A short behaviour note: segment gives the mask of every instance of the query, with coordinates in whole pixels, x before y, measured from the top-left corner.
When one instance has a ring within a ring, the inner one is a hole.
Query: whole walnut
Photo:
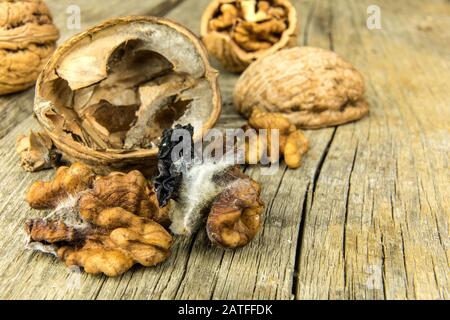
[[[45,3],[40,0],[0,0],[0,95],[21,91],[30,87],[34,84],[38,76],[48,59],[52,54],[55,49],[57,41],[59,37],[59,30],[53,25],[51,15]]]
[[[289,0],[213,0],[203,14],[201,25],[201,36],[210,54],[216,57],[229,72],[241,72],[257,59],[282,49],[293,46],[297,43],[298,23],[296,10]]]
[[[350,64],[333,52],[318,48],[310,47],[298,47],[290,49],[283,50],[261,59],[253,64],[243,73],[235,87],[234,96],[235,107],[244,116],[249,118],[255,108],[268,112],[275,112],[285,114],[293,125],[306,129],[314,129],[342,124],[360,119],[369,112],[369,107],[364,97],[365,88],[363,76]]]

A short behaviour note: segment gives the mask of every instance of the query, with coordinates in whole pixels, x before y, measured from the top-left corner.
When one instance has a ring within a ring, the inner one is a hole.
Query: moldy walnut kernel
[[[136,263],[146,266],[153,266],[163,261],[169,256],[172,239],[171,235],[158,222],[167,223],[165,211],[159,207],[155,192],[140,172],[134,171],[127,173],[112,173],[107,176],[96,176],[87,165],[76,163],[69,167],[60,167],[53,181],[33,183],[27,195],[27,200],[31,207],[39,209],[55,209],[46,219],[32,219],[27,222],[26,229],[29,236],[29,248],[52,253],[64,261],[69,266],[81,266],[88,273],[103,273],[109,276],[117,276],[125,272]]]

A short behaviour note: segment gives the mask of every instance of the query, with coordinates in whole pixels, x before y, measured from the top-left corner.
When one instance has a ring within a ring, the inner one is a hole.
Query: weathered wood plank
[[[47,3],[52,13],[55,25],[59,28],[61,36],[59,42],[60,43],[71,36],[105,19],[125,15],[143,15],[148,14],[159,15],[163,15],[172,8],[184,0],[130,0],[126,1],[120,0],[111,0],[106,4],[98,1],[84,0],[63,1],[57,0],[50,0],[45,2]],[[4,137],[9,131],[32,114],[34,93],[34,88],[31,88],[26,91],[5,96],[0,96],[0,137]],[[69,6],[78,6],[81,10],[80,29],[73,28],[72,24],[68,24],[68,19],[73,11],[67,11]]]
[[[311,205],[307,209],[299,262],[298,299],[350,298],[363,299],[383,298],[392,299],[448,299],[450,293],[449,234],[448,142],[449,138],[448,124],[450,99],[445,93],[450,91],[449,39],[450,5],[444,1],[409,1],[407,6],[400,2],[378,1],[382,11],[382,30],[369,31],[366,27],[366,11],[371,1],[332,1],[314,12],[313,21],[330,21],[328,27],[335,51],[355,63],[365,76],[368,84],[368,96],[372,108],[370,117],[357,123],[338,127],[318,178]],[[431,31],[424,33],[417,26],[431,15]]]
[[[21,243],[24,239],[23,222],[30,217],[44,214],[29,209],[22,199],[24,191],[31,181],[52,176],[52,171],[30,174],[22,173],[13,150],[16,136],[37,125],[30,116],[18,126],[11,122],[0,142],[0,161],[4,164],[0,170],[0,196],[2,200],[0,222],[0,298],[116,299],[229,298],[299,299],[314,298],[449,298],[449,219],[448,169],[449,133],[445,120],[449,118],[448,77],[450,67],[447,60],[449,38],[448,3],[438,0],[429,5],[413,0],[407,10],[403,5],[382,0],[383,30],[371,32],[365,28],[366,11],[369,1],[296,1],[302,20],[300,43],[333,49],[354,63],[366,77],[372,112],[369,118],[342,127],[306,132],[312,145],[302,168],[296,171],[288,170],[282,165],[275,176],[262,176],[259,168],[250,168],[246,171],[262,183],[267,209],[264,216],[264,229],[250,246],[236,251],[225,251],[211,246],[203,230],[191,239],[177,239],[170,260],[156,268],[135,268],[118,279],[69,273],[63,265],[51,257],[23,251]],[[222,128],[239,126],[245,122],[233,110],[231,95],[237,76],[222,71],[220,82],[224,99],[224,111],[218,125]],[[198,32],[201,12],[208,0],[187,0],[167,15]],[[433,31],[417,31],[417,25],[426,16],[432,16]]]

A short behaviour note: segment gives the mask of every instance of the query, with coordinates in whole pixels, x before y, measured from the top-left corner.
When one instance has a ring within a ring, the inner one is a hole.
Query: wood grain
[[[310,205],[305,212],[304,232],[299,257],[299,275],[297,299],[349,298],[354,299],[448,299],[450,291],[449,238],[448,148],[449,136],[448,126],[450,98],[444,93],[449,91],[449,54],[448,30],[450,7],[446,1],[408,1],[408,6],[385,1],[378,2],[382,10],[382,30],[367,30],[365,13],[370,1],[330,1],[326,6],[321,1],[313,14],[311,27],[329,35],[334,50],[354,63],[364,73],[368,87],[367,95],[371,105],[371,115],[362,121],[337,128],[320,171]],[[432,30],[424,33],[417,27],[432,14]]]
[[[233,252],[212,247],[203,229],[189,239],[177,238],[170,260],[155,268],[136,268],[116,279],[69,272],[64,265],[52,257],[23,250],[24,238],[23,225],[27,218],[46,214],[30,210],[22,200],[24,191],[32,181],[53,176],[53,170],[29,175],[20,170],[14,150],[15,136],[37,126],[30,114],[32,91],[0,99],[0,196],[1,200],[0,231],[0,298],[9,299],[263,299],[448,299],[450,294],[449,173],[448,169],[450,101],[449,28],[450,4],[443,0],[429,1],[409,0],[407,6],[387,0],[378,1],[382,11],[382,30],[369,30],[366,26],[368,1],[295,0],[300,17],[302,33],[298,44],[316,46],[334,50],[351,62],[364,74],[367,84],[367,96],[371,106],[370,116],[358,122],[338,127],[306,132],[312,146],[300,170],[289,170],[282,163],[274,175],[263,175],[260,169],[251,166],[246,172],[262,183],[266,208],[263,231],[249,246]],[[83,29],[111,15],[144,14],[156,10],[198,32],[201,13],[209,0],[161,1],[118,1],[105,7],[94,1],[77,0],[82,10]],[[218,125],[222,128],[238,127],[245,122],[234,110],[231,97],[237,76],[223,71],[214,63],[221,72],[220,84],[224,100],[224,110]],[[64,26],[68,1],[49,1],[58,25]],[[431,28],[423,31],[424,20]]]

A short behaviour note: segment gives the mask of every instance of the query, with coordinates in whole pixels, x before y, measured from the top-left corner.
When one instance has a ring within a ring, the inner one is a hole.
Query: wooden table
[[[450,299],[449,125],[450,113],[450,2],[443,0],[400,0],[295,1],[301,20],[299,44],[332,49],[356,65],[367,81],[367,97],[371,106],[371,115],[358,122],[338,127],[306,132],[312,145],[301,169],[293,171],[281,165],[276,176],[263,176],[255,166],[246,171],[262,183],[264,199],[267,205],[262,232],[250,245],[240,250],[226,251],[211,246],[203,230],[191,238],[177,238],[171,258],[156,268],[135,268],[118,278],[72,273],[53,257],[24,250],[24,223],[29,217],[44,216],[43,212],[31,211],[23,200],[24,192],[33,180],[51,178],[53,170],[31,174],[22,172],[14,149],[16,136],[38,126],[32,116],[33,90],[0,98],[0,198],[0,298],[89,299],[334,299]],[[132,14],[166,15],[198,33],[201,14],[209,0],[126,0],[93,1],[89,0],[47,0],[64,39],[78,31],[66,29],[66,6],[75,3],[81,7],[82,29],[109,17]],[[218,127],[236,127],[244,123],[232,106],[232,92],[237,76],[222,71],[220,81],[225,107]],[[369,4],[377,4],[381,9],[382,29],[369,30],[366,25]]]

